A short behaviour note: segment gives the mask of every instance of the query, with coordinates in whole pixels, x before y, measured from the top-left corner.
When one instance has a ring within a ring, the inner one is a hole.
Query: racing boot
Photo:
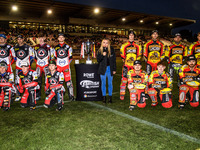
[[[103,103],[106,103],[106,96],[103,96]]]
[[[112,96],[109,96],[109,98],[108,103],[112,103]]]

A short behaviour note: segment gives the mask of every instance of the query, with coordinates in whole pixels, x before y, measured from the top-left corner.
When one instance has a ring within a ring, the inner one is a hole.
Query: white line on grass
[[[192,137],[183,133],[178,132],[174,130],[166,128],[162,126],[146,121],[130,115],[124,113],[110,108],[104,106],[99,104],[97,104],[93,102],[85,102],[83,103],[89,104],[96,107],[101,108],[108,111],[123,117],[133,120],[146,125],[153,127],[162,131],[170,133],[175,135],[183,139],[188,140],[192,142],[200,144],[200,139],[198,139],[194,137]]]

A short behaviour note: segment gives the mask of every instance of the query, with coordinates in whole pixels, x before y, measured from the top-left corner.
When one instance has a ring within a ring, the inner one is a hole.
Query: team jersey
[[[165,51],[165,54],[168,59],[169,57],[169,64],[170,62],[174,63],[181,64],[183,63],[183,57],[186,57],[187,55],[187,50],[185,46],[181,44],[182,43],[177,44],[174,42],[173,41],[173,45],[169,46],[167,51]]]
[[[159,41],[158,40],[156,41],[151,40],[147,42],[144,46],[144,50],[143,54],[145,58],[148,61],[146,62],[157,63],[161,60],[165,58],[165,52],[163,46],[163,44]]]
[[[33,47],[31,47],[26,44],[25,44],[21,46],[18,45],[12,48],[12,50],[13,56],[16,62],[16,67],[17,69],[21,69],[21,63],[24,62],[28,62],[30,66],[31,62],[32,59],[33,61],[34,56],[34,52],[32,48]]]
[[[136,83],[140,84],[141,83],[146,85],[146,84],[148,80],[148,76],[146,72],[141,70],[140,69],[140,73],[138,74],[136,74],[134,69],[130,69],[132,70],[129,70],[128,75],[127,73],[128,81],[129,85],[131,83]]]
[[[16,84],[18,89],[23,89],[23,85],[33,82],[33,81],[38,82],[38,77],[37,72],[33,70],[29,70],[25,75],[21,70],[18,74],[17,77],[17,83]]]
[[[61,44],[58,44],[54,49],[52,52],[52,57],[55,57],[57,64],[57,66],[62,67],[69,66],[72,59],[72,48],[68,45],[65,43],[61,46]]]
[[[45,78],[45,88],[46,90],[49,89],[49,88],[51,85],[62,84],[64,83],[64,76],[63,72],[59,72],[57,71],[52,75],[49,71],[47,74]]]
[[[156,71],[154,71],[150,74],[149,79],[149,87],[152,88],[158,89],[167,88],[172,88],[172,80],[169,75],[169,74],[164,71],[163,72],[162,74],[159,74],[157,69]]]
[[[197,65],[200,65],[200,44],[198,40],[197,42],[195,42],[189,46],[188,52],[188,56],[193,55],[194,55],[197,60]]]
[[[123,60],[124,58],[124,65],[129,66],[127,67],[132,67],[135,60],[139,60],[141,58],[142,54],[142,50],[141,46],[140,46],[133,42],[128,41],[128,42],[122,45],[120,51],[120,53]]]
[[[36,64],[42,67],[48,65],[51,55],[50,56],[50,51],[51,47],[49,45],[45,44],[41,45],[39,44],[35,46],[34,47],[34,48]]]
[[[0,74],[0,83],[6,83],[7,82],[14,83],[14,77],[13,73],[7,72],[3,73],[5,74]]]
[[[200,70],[197,66],[197,64],[192,71],[191,69],[190,69],[188,65],[184,65],[184,67],[183,65],[179,71],[179,78],[182,84],[187,82],[188,81],[193,81],[195,77],[196,78],[199,77],[200,71]]]
[[[8,66],[12,64],[14,60],[13,59],[11,63],[11,60],[13,56],[13,54],[11,50],[12,48],[10,45],[6,44],[3,45],[0,45],[0,62],[3,61],[5,61],[6,62]]]

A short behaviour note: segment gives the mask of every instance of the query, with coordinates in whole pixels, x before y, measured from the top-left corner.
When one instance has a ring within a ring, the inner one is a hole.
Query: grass
[[[11,105],[11,109],[7,112],[0,111],[0,149],[5,150],[9,149],[18,150],[34,149],[45,150],[55,150],[59,149],[68,150],[109,149],[121,149],[119,150],[140,149],[152,150],[161,149],[182,149],[180,150],[196,149],[200,148],[200,144],[184,139],[172,134],[132,120],[115,114],[105,109],[93,106],[86,102],[74,101],[76,102],[65,102],[64,109],[60,112],[55,111],[56,106],[50,109],[38,108],[34,111],[29,111],[29,109],[20,108],[20,102],[15,102]],[[128,110],[129,102],[129,94],[127,90],[124,102],[119,99],[119,89],[121,77],[121,72],[122,64],[120,59],[117,59],[117,75],[114,76],[114,87],[113,104],[109,104],[103,105],[102,102],[92,102],[118,111],[159,125],[188,135],[200,139],[200,133],[199,129],[200,119],[200,114],[199,107],[193,108],[187,104],[184,110],[178,110],[178,90],[176,86],[174,86],[173,93],[173,107],[169,109],[165,109],[160,104],[154,108],[150,107],[151,102],[147,99],[147,106],[143,109],[137,108],[131,112]],[[75,87],[75,72],[73,63],[71,65],[72,74],[74,87]],[[44,101],[44,93],[41,101],[38,101],[38,105],[42,105]],[[68,101],[68,97],[66,93],[65,97],[65,101]]]

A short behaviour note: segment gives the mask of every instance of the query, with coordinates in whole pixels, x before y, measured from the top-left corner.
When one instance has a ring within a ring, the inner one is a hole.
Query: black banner
[[[96,72],[98,72],[98,64],[75,64],[76,74],[76,81],[77,97],[77,101],[98,101],[102,100],[101,83],[100,75]]]

